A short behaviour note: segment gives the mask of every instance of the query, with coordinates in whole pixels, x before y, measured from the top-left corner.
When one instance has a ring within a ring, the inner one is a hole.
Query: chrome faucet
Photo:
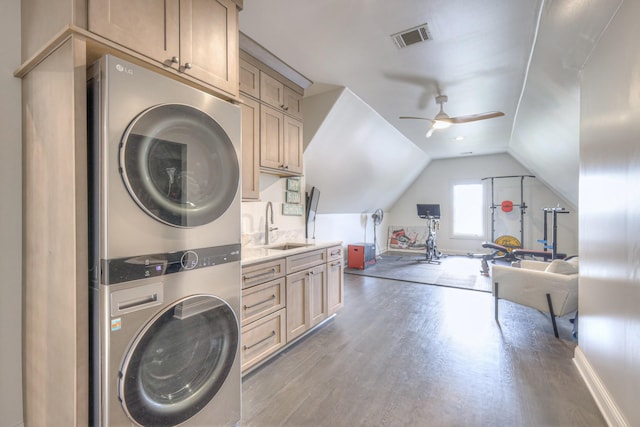
[[[269,216],[269,210],[271,211],[271,215],[270,220],[271,224],[273,224],[273,208],[272,203],[273,202],[269,201],[266,206],[265,215],[265,245],[269,245],[269,232],[278,229],[277,227],[269,227],[269,220],[268,222]]]

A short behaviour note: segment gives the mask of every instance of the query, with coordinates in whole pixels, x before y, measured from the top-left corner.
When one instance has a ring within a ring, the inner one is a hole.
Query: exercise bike
[[[424,205],[418,204],[417,207],[419,217],[428,220],[428,233],[425,245],[426,252],[425,253],[425,260],[419,259],[419,261],[436,264],[440,264],[439,260],[442,256],[442,252],[437,249],[437,232],[440,226],[439,222],[440,214],[440,205]]]

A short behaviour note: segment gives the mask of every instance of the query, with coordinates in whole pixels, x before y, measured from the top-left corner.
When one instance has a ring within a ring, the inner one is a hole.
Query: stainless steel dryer
[[[88,72],[90,217],[91,347],[91,424],[106,426],[233,425],[240,419],[241,391],[239,339],[240,269],[240,184],[239,162],[241,126],[239,107],[151,71],[111,56],[104,56]]]

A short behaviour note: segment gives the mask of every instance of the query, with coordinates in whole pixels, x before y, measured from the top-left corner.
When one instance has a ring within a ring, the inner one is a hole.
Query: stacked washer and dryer
[[[239,315],[240,293],[240,169],[239,165],[241,122],[239,107],[151,71],[111,56],[104,56],[88,72],[90,217],[91,359],[91,424],[104,426],[235,425],[241,414],[240,332]]]

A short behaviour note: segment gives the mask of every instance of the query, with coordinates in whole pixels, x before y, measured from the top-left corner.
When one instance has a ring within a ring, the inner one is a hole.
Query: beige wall
[[[640,27],[637,22],[640,12],[640,1],[625,1],[605,32],[588,61],[582,75],[581,99],[580,186],[580,252],[581,256],[579,346],[576,352],[576,360],[587,378],[611,425],[640,426],[640,407],[637,402],[640,389],[640,196],[640,139]]]
[[[0,4],[0,56],[4,60],[0,62],[0,92],[2,96],[0,103],[0,157],[2,164],[0,171],[0,324],[0,427],[12,427],[22,425],[21,328],[21,205],[22,201],[21,174],[21,88],[20,80],[13,77],[13,72],[20,66],[20,0],[3,0]]]

